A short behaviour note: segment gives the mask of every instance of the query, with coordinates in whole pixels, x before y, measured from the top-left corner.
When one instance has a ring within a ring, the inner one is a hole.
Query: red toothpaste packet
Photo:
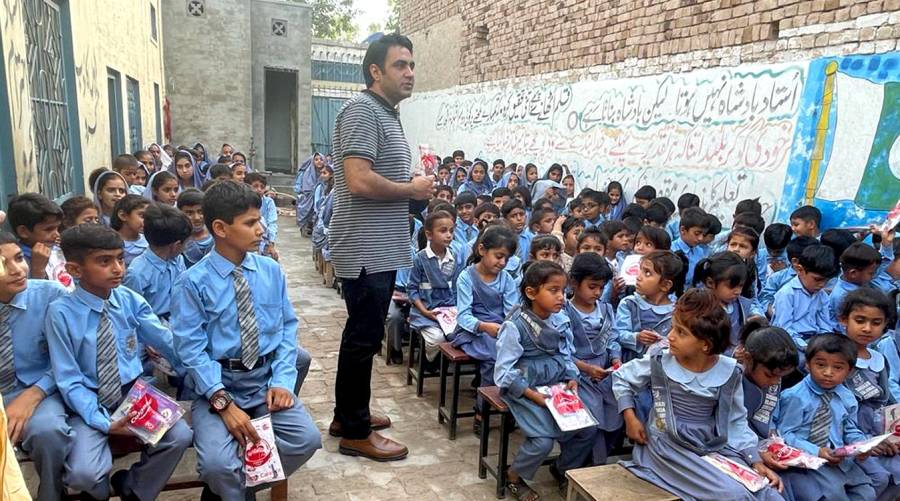
[[[145,443],[155,445],[162,437],[184,414],[184,410],[176,401],[143,380],[138,379],[129,391],[127,396],[111,417],[114,422],[128,416],[128,428]]]

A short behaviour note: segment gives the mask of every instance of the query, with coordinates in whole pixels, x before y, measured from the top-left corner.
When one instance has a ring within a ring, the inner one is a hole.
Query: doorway
[[[296,161],[295,155],[296,149],[298,76],[296,72],[266,68],[265,73],[265,167],[267,171],[291,173]]]

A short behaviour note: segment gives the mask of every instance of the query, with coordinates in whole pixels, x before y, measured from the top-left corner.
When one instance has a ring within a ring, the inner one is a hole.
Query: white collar
[[[880,353],[872,349],[869,349],[870,359],[857,358],[856,368],[867,369],[876,372],[881,372],[885,366],[885,357]]]
[[[431,242],[428,242],[425,248],[425,252],[426,256],[430,259],[434,258],[438,258],[439,263],[442,264],[448,262],[453,262],[454,258],[449,248],[445,249],[445,253],[443,257],[439,257],[432,249]]]
[[[667,376],[675,381],[686,385],[695,382],[700,386],[706,388],[718,387],[724,384],[731,376],[737,363],[735,359],[720,354],[715,365],[708,370],[701,373],[697,373],[689,370],[680,365],[675,358],[666,350],[663,355],[662,360],[662,364]]]

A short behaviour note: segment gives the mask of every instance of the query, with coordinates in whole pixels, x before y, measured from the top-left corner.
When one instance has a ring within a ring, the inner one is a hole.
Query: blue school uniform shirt
[[[515,397],[521,397],[529,385],[526,370],[517,366],[524,353],[524,349],[519,339],[519,328],[511,321],[504,321],[497,339],[497,356],[494,369],[494,378],[498,387],[508,390],[509,394]],[[563,312],[558,312],[543,320],[546,324],[560,331],[558,350],[565,358],[565,372],[564,377],[566,381],[578,378],[579,371],[574,361],[574,344],[572,332],[568,325],[568,319]]]
[[[194,392],[207,398],[223,387],[219,359],[239,359],[241,355],[241,340],[233,276],[235,265],[213,249],[207,256],[180,276],[173,287],[171,327],[178,355],[192,381]],[[251,291],[254,310],[259,332],[258,343],[260,357],[267,356],[272,357],[269,387],[279,387],[292,391],[296,380],[297,334],[298,320],[288,296],[285,276],[278,263],[270,258],[247,252],[240,266]]]
[[[185,244],[182,254],[184,257],[185,266],[189,268],[201,260],[213,248],[214,242],[212,235],[208,233],[205,238],[198,240],[191,238]]]
[[[278,216],[275,201],[270,197],[266,196],[262,196],[262,203],[260,211],[261,221],[264,232],[262,241],[260,243],[260,253],[265,249],[266,244],[276,242],[278,231]]]
[[[882,354],[887,364],[889,373],[889,384],[888,390],[895,402],[900,402],[900,342],[900,334],[895,330],[889,330],[882,338],[878,340],[875,349]]]
[[[773,325],[785,329],[792,337],[799,348],[806,349],[806,340],[802,339],[801,335],[825,333],[832,331],[832,325],[829,317],[828,302],[828,295],[824,290],[820,290],[813,294],[809,293],[803,286],[798,277],[794,277],[780,290],[775,294],[774,303],[774,315],[772,321]]]
[[[530,243],[536,235],[526,226],[518,236],[518,245],[516,254],[517,254],[521,262],[524,263],[529,260]]]
[[[143,197],[146,187],[142,185],[133,184],[128,186],[128,193],[138,195]]]
[[[822,400],[821,396],[825,390],[813,381],[811,376],[807,375],[800,383],[782,392],[776,423],[776,427],[787,444],[817,456],[819,447],[808,440],[813,418]],[[857,400],[848,388],[842,384],[833,388],[834,397],[829,401],[832,417],[829,438],[833,449],[868,438],[859,428],[856,421],[858,408]]]
[[[894,259],[893,245],[882,245],[881,250],[882,260],[877,269],[875,275],[869,285],[879,289],[886,294],[890,294],[894,290],[900,287],[900,280],[893,278],[887,271],[888,265],[889,267]]]
[[[68,291],[56,281],[36,279],[29,279],[25,290],[19,293],[8,303],[11,307],[9,314],[8,321],[12,336],[13,353],[16,381],[16,386],[11,392],[19,391],[31,386],[37,386],[47,395],[53,394],[57,389],[51,366],[49,350],[45,328],[45,320],[50,303],[59,298],[67,295]]]
[[[465,243],[470,241],[478,236],[478,231],[475,226],[467,224],[458,217],[457,217],[454,229],[454,241],[457,241]]]
[[[688,282],[686,285],[689,286],[693,285],[693,279],[696,266],[708,253],[708,249],[702,248],[704,247],[700,245],[693,247],[688,246],[683,240],[679,238],[673,242],[671,249],[673,252],[682,251],[688,259],[688,268],[686,278]]]
[[[648,302],[644,296],[637,293],[626,297],[619,303],[613,328],[616,336],[621,347],[636,353],[642,353],[646,347],[637,342],[637,335],[644,329],[656,331],[660,336],[665,337],[669,334],[674,308],[674,302],[661,305],[654,305]],[[653,317],[653,325],[646,325],[642,322],[642,318],[648,319]]]
[[[460,273],[457,280],[457,323],[460,328],[472,333],[478,333],[477,325],[480,320],[472,314],[473,286],[470,275],[467,269],[477,265],[471,264]],[[501,271],[494,281],[484,284],[501,296],[503,305],[503,312],[497,312],[504,318],[515,307],[520,304],[520,295],[511,276],[505,271]]]
[[[45,323],[52,366],[59,390],[67,406],[73,410],[91,427],[107,434],[110,424],[110,412],[99,403],[97,392],[97,331],[101,315],[105,305],[116,341],[116,350],[120,382],[124,385],[133,381],[144,372],[141,361],[140,344],[146,344],[158,350],[167,360],[176,361],[171,332],[162,325],[146,300],[130,289],[123,287],[112,288],[107,301],[79,287],[69,295],[61,297],[50,305]],[[181,369],[176,362],[176,370]]]
[[[839,323],[838,316],[841,304],[845,296],[851,292],[860,288],[860,286],[847,281],[841,275],[831,292],[828,299],[829,318],[835,331],[846,335],[846,329]]]
[[[763,245],[761,245],[757,253],[756,258],[757,272],[760,283],[764,284],[769,275],[768,271],[770,262],[781,262],[785,264],[787,269],[791,267],[790,262],[787,256],[786,251],[782,250],[779,254],[771,254],[768,249]]]
[[[665,228],[670,237],[673,242],[680,238],[680,216],[674,215],[667,224]]]
[[[797,276],[795,270],[791,266],[768,276],[761,291],[757,297],[758,302],[764,311],[768,310],[769,306],[773,305],[775,294],[786,284],[792,279]]]
[[[149,248],[149,244],[143,234],[139,234],[138,238],[132,241],[128,240],[124,240],[124,260],[127,267],[131,262]]]
[[[147,249],[144,253],[134,259],[128,267],[127,272],[123,281],[123,285],[133,290],[142,296],[150,305],[159,318],[168,321],[171,311],[171,293],[173,284],[180,274],[186,269],[182,255],[178,255],[172,259],[165,260],[160,257],[151,249]]]
[[[603,214],[599,214],[595,220],[589,220],[585,219],[584,224],[586,229],[595,227],[599,228],[607,221],[607,217]]]

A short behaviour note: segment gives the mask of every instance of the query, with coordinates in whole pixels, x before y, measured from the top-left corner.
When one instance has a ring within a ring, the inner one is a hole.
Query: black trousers
[[[357,279],[342,279],[342,286],[348,317],[342,336],[339,354],[335,387],[336,406],[335,417],[341,425],[343,437],[350,439],[365,439],[371,431],[369,408],[373,357],[379,352],[384,334],[384,326],[395,283],[396,271],[368,274],[364,268]]]

